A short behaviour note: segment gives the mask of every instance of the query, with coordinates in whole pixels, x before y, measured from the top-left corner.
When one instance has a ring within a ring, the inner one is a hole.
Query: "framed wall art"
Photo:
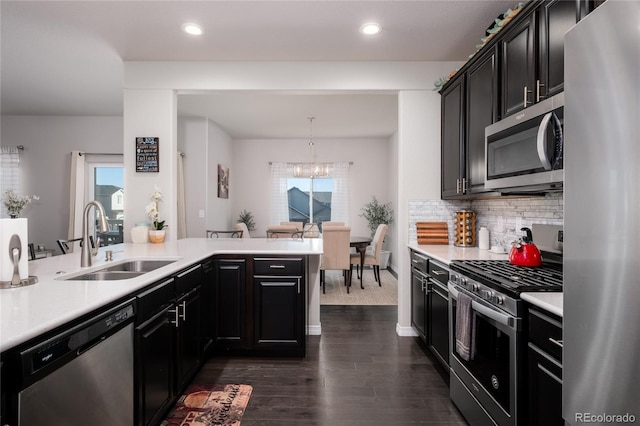
[[[222,165],[223,164],[218,164],[218,198],[228,198],[229,194],[229,168]]]
[[[136,172],[159,172],[159,137],[136,137]]]

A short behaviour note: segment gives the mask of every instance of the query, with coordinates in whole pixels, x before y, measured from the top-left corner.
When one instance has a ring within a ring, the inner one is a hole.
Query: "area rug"
[[[174,409],[161,424],[161,426],[216,426],[220,425],[231,426],[239,426],[242,417],[252,392],[252,386],[241,384],[229,384],[225,385],[191,385],[179,399]]]
[[[360,281],[356,276],[356,272],[354,268],[350,292],[347,293],[343,278],[341,271],[326,270],[325,274],[325,295],[320,289],[320,301],[321,305],[397,305],[398,295],[398,288],[397,279],[387,270],[380,270],[382,286],[375,282],[372,269],[365,268],[363,279],[364,290],[360,288]]]

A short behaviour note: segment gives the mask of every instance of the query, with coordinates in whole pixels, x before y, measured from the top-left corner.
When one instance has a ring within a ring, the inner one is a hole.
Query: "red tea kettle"
[[[532,240],[532,234],[529,228],[524,227],[520,230],[526,232],[526,235],[522,237],[516,242],[512,243],[512,247],[509,256],[509,262],[514,265],[532,267],[536,267],[542,265],[542,257],[540,252]]]

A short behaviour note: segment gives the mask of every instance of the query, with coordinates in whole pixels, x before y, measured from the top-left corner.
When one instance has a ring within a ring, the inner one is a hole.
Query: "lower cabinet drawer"
[[[275,275],[298,276],[303,276],[303,265],[304,265],[302,257],[288,257],[286,258],[254,258],[254,275]]]

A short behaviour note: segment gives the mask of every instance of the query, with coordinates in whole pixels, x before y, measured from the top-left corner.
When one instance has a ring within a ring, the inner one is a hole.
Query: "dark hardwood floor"
[[[396,336],[397,306],[321,306],[322,336],[309,336],[306,358],[264,358],[216,357],[209,359],[193,381],[197,383],[228,383],[249,384],[253,386],[253,392],[242,420],[242,426],[267,425],[392,425],[418,424],[441,425],[467,425],[449,398],[449,391],[444,372],[418,338]]]

